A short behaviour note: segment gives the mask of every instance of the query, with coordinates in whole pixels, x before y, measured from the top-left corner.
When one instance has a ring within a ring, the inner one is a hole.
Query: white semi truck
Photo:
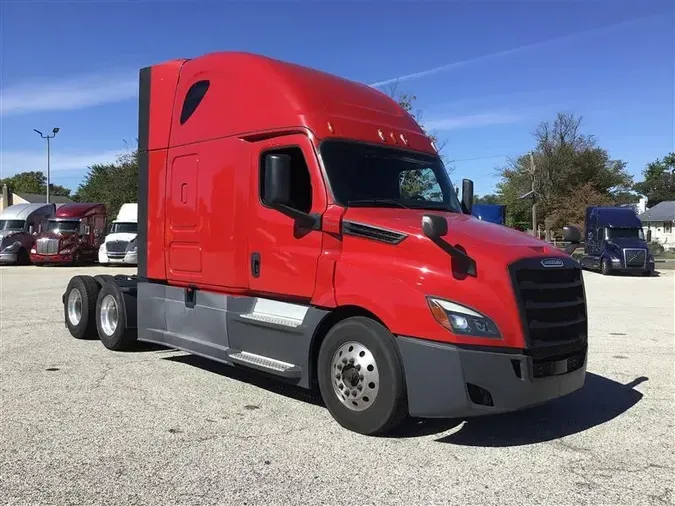
[[[120,264],[137,265],[137,233],[138,207],[137,203],[125,203],[121,207],[116,218],[112,223],[110,231],[105,240],[99,249],[98,258],[100,264]]]

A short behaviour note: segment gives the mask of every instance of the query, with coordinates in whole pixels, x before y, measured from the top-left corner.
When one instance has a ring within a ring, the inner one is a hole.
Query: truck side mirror
[[[566,252],[571,255],[578,247],[581,241],[581,232],[577,227],[569,225],[563,227],[563,240],[570,243],[569,245],[564,248]]]
[[[474,197],[474,185],[472,180],[468,179],[463,179],[462,184],[462,205],[464,209],[467,214],[471,214]]]
[[[270,154],[265,157],[264,197],[265,203],[274,208],[281,206],[287,206],[290,202],[291,178],[291,163],[290,156],[282,154]]]
[[[291,159],[289,155],[281,154],[270,154],[266,155],[264,163],[265,171],[263,182],[263,194],[265,203],[274,209],[290,217],[306,227],[315,230],[319,230],[321,226],[321,221],[320,216],[315,216],[311,215],[292,207],[291,196]]]
[[[430,238],[438,238],[447,235],[448,231],[448,224],[446,218],[442,216],[431,214],[425,214],[422,219],[422,228],[425,235]]]

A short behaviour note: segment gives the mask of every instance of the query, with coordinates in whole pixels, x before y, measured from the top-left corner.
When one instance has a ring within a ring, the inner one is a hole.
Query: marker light
[[[495,323],[486,316],[474,310],[453,302],[442,299],[434,298],[427,299],[432,314],[438,323],[453,333],[461,335],[467,335],[479,337],[501,338],[501,335]]]

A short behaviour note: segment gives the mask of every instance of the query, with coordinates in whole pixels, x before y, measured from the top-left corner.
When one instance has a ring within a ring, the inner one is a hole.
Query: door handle
[[[185,204],[187,203],[187,183],[182,183],[181,188],[181,201],[184,205]]]
[[[260,255],[258,252],[254,252],[251,256],[251,270],[252,276],[256,278],[259,277],[260,273],[260,266],[261,262]]]

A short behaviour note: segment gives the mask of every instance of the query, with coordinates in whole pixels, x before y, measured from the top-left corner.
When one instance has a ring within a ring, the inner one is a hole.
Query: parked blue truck
[[[472,215],[484,221],[495,223],[501,225],[505,225],[505,211],[506,207],[505,205],[489,204],[474,204],[472,208]]]
[[[641,222],[632,208],[628,207],[614,207],[592,206],[586,209],[585,228],[585,254],[580,260],[582,267],[589,270],[598,270],[605,275],[613,273],[638,273],[650,277],[654,271],[654,259],[649,250],[644,235]]]

